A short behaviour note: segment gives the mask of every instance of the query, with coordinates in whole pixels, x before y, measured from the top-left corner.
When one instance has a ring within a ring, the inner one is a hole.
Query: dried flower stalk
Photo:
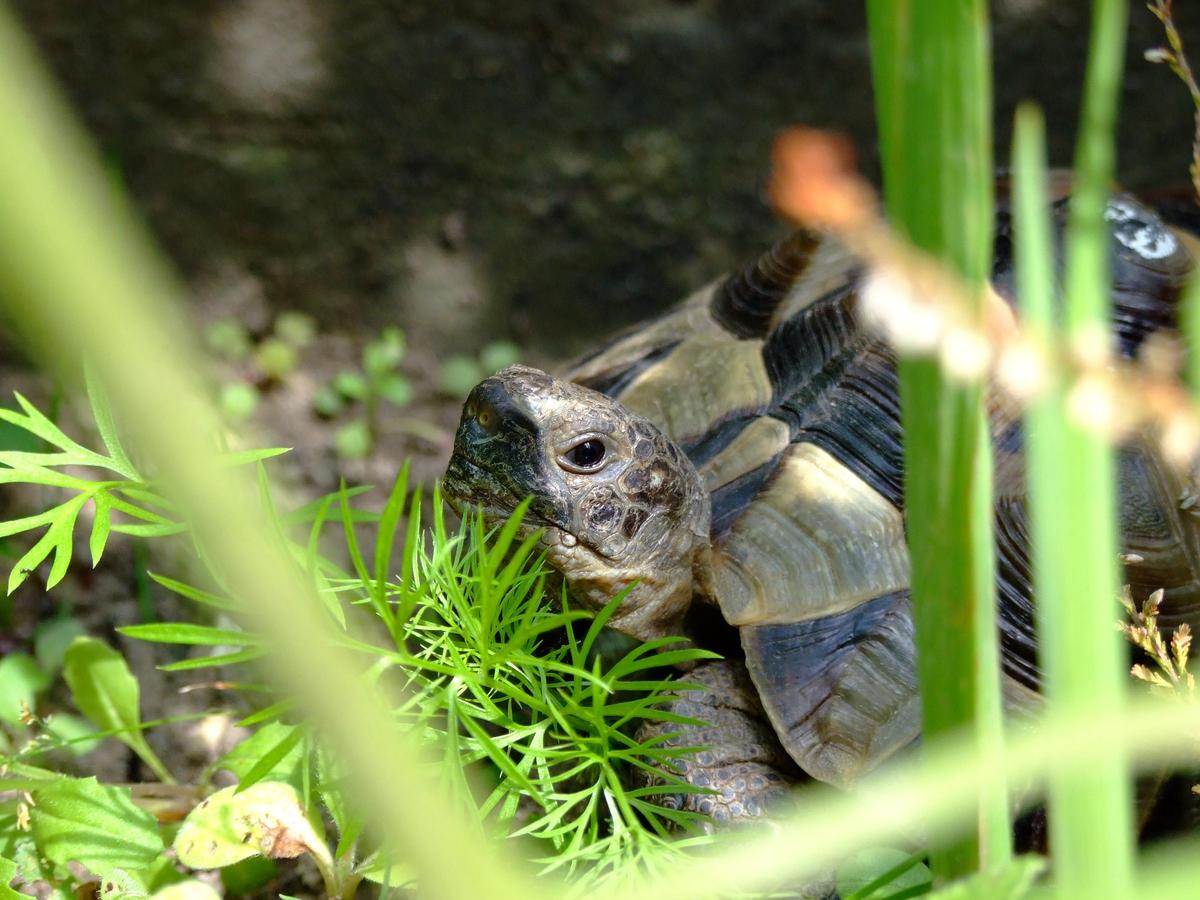
[[[1129,620],[1118,623],[1118,627],[1128,640],[1146,654],[1157,668],[1153,669],[1141,662],[1131,667],[1131,675],[1153,687],[1167,690],[1186,698],[1193,697],[1195,690],[1195,678],[1187,669],[1192,635],[1188,623],[1180,624],[1174,631],[1168,644],[1158,623],[1159,610],[1164,594],[1162,588],[1150,594],[1139,610],[1133,600],[1128,585],[1123,590],[1120,600]]]
[[[1048,344],[1025,332],[1010,304],[987,287],[983,315],[977,316],[970,288],[935,260],[899,237],[883,220],[873,188],[855,172],[845,139],[808,129],[792,129],[776,140],[770,196],[777,213],[794,224],[830,234],[871,266],[863,287],[860,310],[865,324],[880,333],[900,352],[937,356],[949,374],[967,381],[990,377],[995,390],[1023,405],[1047,387],[1051,371],[1065,376],[1070,414],[1081,424],[1117,442],[1139,428],[1156,431],[1166,459],[1190,473],[1200,451],[1200,420],[1189,393],[1178,379],[1179,355],[1166,335],[1147,342],[1138,362],[1116,357],[1107,331],[1077,337],[1069,343]]]
[[[1146,5],[1151,12],[1163,24],[1169,47],[1158,47],[1145,51],[1144,58],[1149,62],[1166,64],[1175,73],[1188,89],[1194,105],[1194,133],[1192,151],[1192,159],[1189,170],[1196,198],[1200,203],[1200,90],[1183,48],[1182,39],[1173,18],[1173,0],[1153,0]]]

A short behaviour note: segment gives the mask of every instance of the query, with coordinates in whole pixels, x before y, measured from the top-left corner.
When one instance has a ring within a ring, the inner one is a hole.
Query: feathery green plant
[[[419,733],[429,750],[428,776],[446,785],[446,796],[495,832],[529,839],[539,866],[571,872],[580,887],[646,865],[661,865],[704,838],[695,832],[703,817],[655,804],[656,794],[695,790],[670,773],[672,760],[691,751],[638,740],[634,731],[639,721],[688,722],[661,707],[668,692],[691,689],[671,676],[668,667],[713,656],[666,638],[642,644],[608,664],[593,649],[620,596],[594,618],[567,608],[565,594],[557,611],[547,602],[539,532],[521,528],[524,504],[504,526],[489,533],[478,514],[451,530],[435,488],[431,529],[422,526],[422,492],[409,493],[407,467],[403,468],[378,516],[356,510],[346,488],[285,516],[276,511],[265,479],[261,496],[274,529],[283,534],[308,522],[307,539],[292,542],[292,553],[324,598],[335,641],[365,658],[366,678],[392,681],[399,699],[394,719]],[[316,790],[304,792],[301,809],[308,810],[318,796],[334,816],[340,835],[336,853],[309,847],[336,896],[353,896],[350,887],[374,873],[377,861],[371,854],[354,855],[364,824],[351,814],[338,786],[335,757],[318,749],[300,723],[281,727],[240,770],[239,791],[279,777],[278,765],[303,743]],[[97,727],[128,742],[166,783],[173,778],[143,739],[136,684],[116,652],[96,641],[80,639],[67,652],[67,677],[76,703]],[[264,655],[260,639],[252,633],[188,622],[158,622],[118,629],[130,638],[194,646],[202,654],[160,667],[166,671],[192,671],[253,663]],[[44,454],[2,457],[12,480],[44,479],[49,467],[78,459],[109,460],[68,438],[25,400],[23,416],[8,420],[70,449],[71,459]],[[203,606],[228,611],[236,604],[227,596],[157,574],[156,581]],[[320,553],[320,539],[326,525],[340,526],[354,570],[348,573]],[[250,725],[292,717],[290,705],[280,698],[242,721]],[[71,778],[36,784],[38,803],[78,789]],[[12,766],[62,744],[45,735],[6,761]],[[96,503],[97,487],[78,478],[54,484]],[[372,564],[364,560],[356,525],[376,528]],[[97,391],[90,395],[96,422],[111,423],[111,412]],[[158,500],[131,466],[126,466],[141,500]],[[115,432],[106,423],[104,439],[113,456],[125,456]],[[229,857],[192,851],[187,858],[216,866]],[[638,787],[630,781],[638,771],[657,776],[657,785]],[[355,621],[356,608],[365,608],[382,630]],[[64,571],[70,559],[71,535],[68,530],[60,559]],[[258,460],[281,451],[239,453],[237,460]],[[66,799],[67,816],[82,815],[82,803]],[[154,536],[181,532],[182,524],[153,532]],[[203,822],[213,814],[206,809],[188,816]],[[334,503],[340,505],[340,521],[329,519]],[[339,876],[334,864],[351,853]]]

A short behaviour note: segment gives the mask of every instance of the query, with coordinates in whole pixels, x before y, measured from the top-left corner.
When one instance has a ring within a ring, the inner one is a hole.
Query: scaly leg
[[[661,795],[655,801],[666,808],[689,810],[712,817],[708,830],[754,822],[788,799],[789,788],[803,777],[780,743],[766,718],[742,661],[721,660],[701,664],[685,676],[688,681],[701,685],[705,690],[678,692],[667,706],[671,712],[708,723],[706,727],[665,722],[646,722],[637,734],[640,741],[675,733],[661,744],[667,747],[704,746],[707,750],[683,756],[674,761],[676,772],[688,784],[715,790],[715,794],[687,792]],[[664,784],[663,779],[643,774],[643,784]]]

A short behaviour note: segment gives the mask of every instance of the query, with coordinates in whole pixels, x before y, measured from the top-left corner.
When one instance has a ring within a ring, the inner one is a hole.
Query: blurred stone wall
[[[328,328],[366,331],[394,321],[435,346],[472,348],[490,337],[509,336],[552,355],[564,356],[602,333],[651,313],[761,248],[781,230],[761,201],[770,141],[779,128],[798,122],[845,130],[856,140],[868,172],[876,167],[863,3],[826,0],[543,0],[15,0],[18,8],[119,177],[124,180],[201,300],[236,309],[291,308],[312,312]],[[1013,105],[1021,97],[1037,98],[1046,109],[1054,163],[1069,163],[1091,4],[1081,0],[998,0],[994,3],[998,157],[1005,161]],[[1188,97],[1165,68],[1142,62],[1141,51],[1162,41],[1157,24],[1140,4],[1133,4],[1119,164],[1124,182],[1134,188],[1186,182],[1192,122]],[[1186,39],[1200,56],[1200,15],[1179,3]]]

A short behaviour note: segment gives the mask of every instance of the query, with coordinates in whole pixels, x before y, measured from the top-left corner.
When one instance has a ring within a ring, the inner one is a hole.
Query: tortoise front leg
[[[680,792],[663,794],[655,800],[664,807],[703,813],[711,818],[706,831],[757,821],[788,798],[789,788],[803,777],[778,740],[763,711],[744,665],[740,660],[720,660],[701,664],[685,676],[688,681],[701,685],[705,690],[677,692],[667,707],[676,714],[709,723],[704,727],[666,722],[646,722],[637,733],[640,742],[671,734],[660,745],[668,747],[705,746],[704,751],[675,759],[675,771],[689,784],[709,789],[717,793]],[[640,772],[642,785],[663,784],[665,780]]]

